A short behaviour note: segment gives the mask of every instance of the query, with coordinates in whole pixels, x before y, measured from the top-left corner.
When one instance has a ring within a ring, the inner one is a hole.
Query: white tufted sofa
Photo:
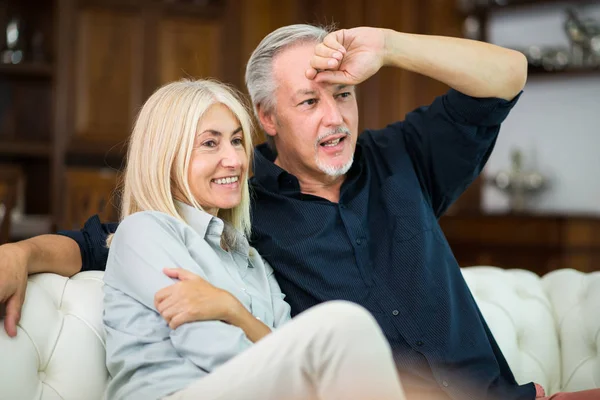
[[[504,270],[492,267],[472,267],[463,269],[464,275],[487,321],[519,382],[535,381],[543,385],[548,392],[583,390],[600,386],[600,272],[587,274],[566,269],[553,272],[541,278],[530,272],[522,270]],[[102,274],[98,272],[83,272],[70,279],[51,274],[41,274],[30,278],[18,336],[12,339],[0,328],[0,400],[58,399],[71,400],[93,400],[102,398],[105,385],[109,378],[104,365],[103,331],[101,322],[102,304]]]

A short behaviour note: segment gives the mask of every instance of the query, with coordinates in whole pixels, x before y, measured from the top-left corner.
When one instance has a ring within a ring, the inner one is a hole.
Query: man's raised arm
[[[523,89],[527,76],[527,61],[525,56],[519,52],[484,42],[451,37],[411,34],[378,28],[362,27],[358,28],[338,30],[326,36],[323,42],[317,46],[315,54],[311,61],[311,68],[305,74],[310,79],[350,85],[359,84],[373,75],[383,66],[397,67],[422,74],[442,82],[454,89],[472,97],[485,98],[491,97],[511,100]]]

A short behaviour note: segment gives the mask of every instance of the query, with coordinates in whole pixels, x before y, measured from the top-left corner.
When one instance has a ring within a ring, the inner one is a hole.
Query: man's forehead
[[[292,46],[285,49],[275,57],[273,70],[277,88],[283,88],[292,96],[314,95],[320,92],[333,92],[338,91],[346,87],[353,88],[353,86],[342,85],[323,82],[316,82],[307,78],[305,74],[307,69],[310,68],[310,59],[314,54],[314,50],[316,43],[309,42]]]
[[[293,93],[294,96],[313,95],[317,94],[321,91],[333,92],[337,92],[347,88],[353,88],[353,86],[342,84],[333,84],[324,82],[318,83],[312,81],[308,81],[312,83],[312,86],[300,87],[298,90],[296,87]]]

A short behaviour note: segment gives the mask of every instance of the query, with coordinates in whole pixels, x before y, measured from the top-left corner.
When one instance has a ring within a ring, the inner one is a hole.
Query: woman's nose
[[[222,166],[229,168],[239,168],[242,163],[243,152],[231,145],[229,145],[224,151],[222,162]]]

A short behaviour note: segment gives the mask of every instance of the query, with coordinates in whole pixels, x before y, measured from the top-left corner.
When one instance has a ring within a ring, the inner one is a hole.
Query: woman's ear
[[[266,112],[260,103],[257,107],[257,111],[259,122],[266,134],[271,136],[275,136],[277,132],[276,127],[276,122],[275,117],[273,112]]]

